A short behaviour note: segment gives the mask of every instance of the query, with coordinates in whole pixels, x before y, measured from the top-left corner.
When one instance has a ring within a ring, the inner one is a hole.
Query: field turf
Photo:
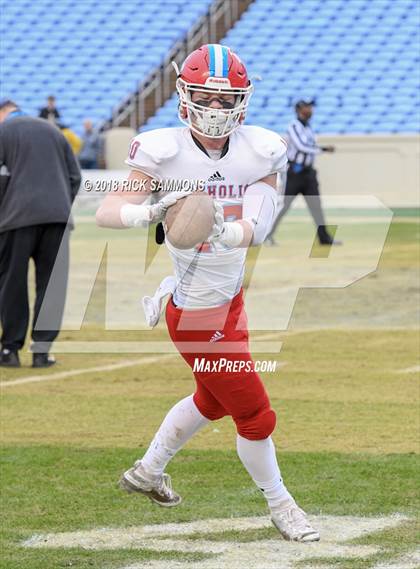
[[[419,226],[417,218],[396,218],[392,223],[377,271],[346,288],[304,288],[298,295],[288,331],[273,331],[274,337],[284,343],[279,353],[255,353],[257,359],[276,359],[282,364],[275,373],[262,374],[279,420],[274,436],[284,479],[301,506],[323,523],[341,518],[334,541],[308,547],[301,559],[301,545],[283,543],[269,523],[259,525],[258,518],[268,514],[263,500],[235,454],[235,430],[228,417],[201,431],[169,465],[175,489],[183,495],[183,505],[170,510],[160,509],[142,498],[126,495],[117,488],[118,476],[142,453],[169,406],[194,390],[190,371],[178,355],[126,353],[57,353],[58,366],[36,373],[28,367],[30,354],[22,353],[23,367],[17,370],[1,370],[1,569],[95,568],[99,569],[195,567],[272,569],[264,557],[267,547],[280,548],[276,568],[414,569],[420,565],[413,552],[418,542],[419,431],[418,332]],[[103,330],[103,291],[100,272],[81,331],[62,331],[59,341],[103,341],[116,342],[167,339],[163,325],[151,332]],[[292,221],[280,227],[285,248],[265,248],[263,265],[268,288],[281,290],[284,283],[277,259],[291,260],[308,226],[299,231],[300,222]],[[192,529],[179,535],[169,530],[158,542],[126,542],[127,535],[148,524],[190,523]],[[363,523],[364,518],[395,520],[380,530],[360,532],[340,546],[340,529]],[[75,232],[73,245],[75,258],[94,248],[95,230],[86,222]],[[102,371],[93,368],[144,359],[146,363]],[[35,375],[52,380],[6,385]],[[67,532],[62,546],[53,545],[59,532]],[[314,246],[312,256],[322,258],[326,252]],[[108,537],[100,539],[101,533],[88,535],[101,527]],[[268,332],[260,330],[251,334],[255,340]],[[129,244],[129,231],[118,239]],[[226,518],[228,526],[211,521]],[[64,377],[52,378],[60,372],[70,372]]]

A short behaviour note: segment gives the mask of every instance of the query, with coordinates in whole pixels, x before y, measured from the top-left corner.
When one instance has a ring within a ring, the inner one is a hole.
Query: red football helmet
[[[227,136],[244,120],[247,107],[253,88],[247,74],[246,68],[237,55],[231,51],[228,47],[217,44],[208,44],[201,47],[190,54],[184,62],[180,72],[174,63],[178,76],[176,85],[180,100],[179,109],[179,119],[197,133],[213,138],[219,138]],[[209,105],[215,98],[223,108],[214,108]],[[201,99],[193,94],[203,95]]]

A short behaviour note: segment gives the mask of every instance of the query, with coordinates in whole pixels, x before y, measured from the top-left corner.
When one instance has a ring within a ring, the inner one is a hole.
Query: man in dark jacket
[[[47,120],[54,124],[56,124],[60,118],[60,114],[56,107],[55,100],[54,96],[50,95],[47,99],[47,105],[40,109],[39,117]]]
[[[47,354],[60,329],[66,293],[68,270],[68,242],[71,225],[71,206],[80,186],[81,178],[79,166],[69,145],[59,130],[44,120],[25,116],[13,101],[5,101],[0,104],[0,320],[2,328],[0,360],[0,366],[16,367],[20,365],[18,352],[23,346],[29,322],[29,309],[27,279],[30,258],[35,262],[36,294],[32,332],[33,367],[48,367],[56,361]],[[37,321],[53,269],[54,274],[53,294],[48,293],[43,311],[43,325],[37,329]]]

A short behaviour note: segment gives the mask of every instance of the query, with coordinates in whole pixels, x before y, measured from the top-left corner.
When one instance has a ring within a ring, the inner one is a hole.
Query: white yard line
[[[28,376],[14,380],[0,382],[0,388],[10,387],[18,385],[64,379],[70,377],[96,372],[104,371],[105,372],[140,365],[146,365],[156,363],[163,360],[171,359],[177,356],[178,352],[170,354],[163,354],[156,356],[146,357],[134,360],[125,360],[122,362],[100,366],[72,370],[49,374]],[[254,341],[273,339],[277,337],[280,332],[275,332],[258,336]],[[278,362],[282,365],[286,364],[283,362]]]
[[[213,541],[206,538],[205,534],[230,530],[244,531],[272,527],[269,517],[237,518],[200,520],[195,522],[173,523],[161,525],[132,526],[124,528],[96,528],[81,531],[44,534],[36,534],[21,544],[25,547],[34,548],[82,548],[86,550],[141,549],[158,552],[175,551],[188,553],[197,552],[214,555],[213,557],[195,562],[189,562],[159,559],[145,563],[152,569],[184,569],[187,565],[192,569],[241,569],[245,567],[252,567],[256,569],[279,569],[279,558],[283,569],[292,569],[297,561],[307,561],[315,557],[367,558],[381,550],[377,545],[356,545],[346,542],[363,535],[396,527],[409,518],[397,514],[392,516],[380,518],[369,518],[330,516],[311,516],[322,537],[319,543],[301,544],[269,539],[239,543],[228,539],[221,541]],[[141,569],[146,566],[144,562],[124,566],[124,569]],[[189,540],[189,534],[201,533],[200,539]],[[389,568],[396,569],[396,565]]]
[[[100,366],[66,371],[43,375],[29,376],[10,381],[0,382],[0,387],[3,388],[23,384],[57,380],[93,372],[106,371],[104,372],[140,365],[146,365],[156,363],[163,360],[174,358],[175,354],[166,355],[162,355],[133,360],[125,360],[122,362]]]
[[[399,373],[416,373],[420,372],[420,365],[416,365],[400,370],[399,369]]]
[[[392,561],[386,562],[381,562],[373,567],[373,569],[418,569],[420,565],[420,549],[417,549],[416,551],[406,554]]]

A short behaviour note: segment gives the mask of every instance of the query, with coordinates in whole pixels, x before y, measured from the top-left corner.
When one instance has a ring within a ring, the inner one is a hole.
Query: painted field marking
[[[129,549],[148,550],[160,552],[174,551],[187,553],[196,552],[214,555],[206,560],[188,562],[188,569],[237,569],[245,567],[256,569],[292,569],[297,561],[308,560],[315,557],[368,557],[380,551],[380,547],[372,545],[357,545],[345,543],[350,540],[375,532],[395,527],[409,519],[402,515],[397,514],[387,517],[366,518],[349,516],[313,516],[314,525],[321,531],[321,542],[306,544],[286,542],[280,538],[239,543],[231,541],[211,541],[204,538],[189,540],[187,536],[196,533],[221,532],[231,530],[244,531],[272,527],[270,519],[265,517],[210,519],[184,523],[175,523],[122,528],[103,528],[83,531],[41,534],[34,535],[23,543],[23,547],[36,548],[80,548],[94,550]],[[155,560],[123,566],[119,569],[142,569],[146,566],[150,569],[185,569],[185,562],[170,560]]]
[[[401,370],[399,370],[399,373],[416,373],[420,372],[420,365],[415,365]]]
[[[171,358],[174,358],[176,354],[171,354],[169,355],[163,355],[133,360],[125,360],[122,362],[88,368],[78,369],[43,375],[29,376],[10,381],[0,382],[0,388],[3,388],[17,385],[63,379],[70,377],[94,372],[105,371],[105,372],[140,365],[145,365],[154,363]]]
[[[106,372],[138,365],[146,365],[177,357],[179,355],[177,351],[176,353],[164,354],[157,356],[146,357],[134,360],[125,360],[122,362],[100,366],[71,370],[55,373],[40,375],[28,376],[14,380],[0,382],[0,388],[8,387],[25,384],[64,379],[70,377],[96,372],[102,371]],[[259,340],[274,339],[280,332],[268,333],[257,338]],[[286,362],[278,362],[278,366],[284,366]]]
[[[395,559],[395,560],[388,562],[381,562],[373,567],[372,569],[418,569],[420,565],[420,548],[415,551],[404,555]]]

